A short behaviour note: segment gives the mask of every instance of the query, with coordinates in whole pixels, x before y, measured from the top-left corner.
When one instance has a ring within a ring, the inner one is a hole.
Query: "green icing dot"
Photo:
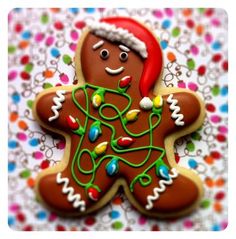
[[[195,66],[195,63],[193,59],[188,59],[187,61],[187,65],[189,69],[190,70],[194,70]]]
[[[195,146],[193,142],[192,141],[188,141],[187,143],[187,147],[188,151],[193,152],[195,148]]]
[[[191,138],[195,140],[199,140],[197,141],[201,140],[201,135],[197,132],[195,132],[191,134]]]
[[[205,12],[205,9],[203,8],[198,8],[199,13],[201,13],[201,14]]]
[[[200,206],[205,209],[210,207],[211,203],[210,199],[205,199],[201,202]]]
[[[220,91],[220,87],[217,85],[213,86],[213,88],[211,90],[213,95],[215,96],[219,95]]]
[[[70,56],[66,54],[64,55],[63,56],[63,62],[68,65],[71,64],[72,60]]]
[[[41,22],[44,24],[48,23],[49,19],[49,17],[45,12],[41,17]]]
[[[16,47],[12,45],[8,46],[8,53],[11,54],[15,52],[16,51]]]
[[[112,224],[112,228],[116,230],[120,230],[123,226],[123,223],[119,221],[117,221]]]
[[[20,177],[26,179],[26,178],[30,177],[31,173],[30,170],[27,169],[25,170],[20,173]]]
[[[31,72],[33,68],[33,64],[31,63],[30,63],[26,65],[24,71],[28,73],[30,73]]]
[[[27,101],[27,105],[31,110],[33,105],[33,100],[29,100]]]
[[[172,36],[175,37],[179,36],[180,32],[180,28],[178,27],[174,27],[176,28],[173,28],[172,32]]]
[[[44,89],[47,89],[53,87],[53,85],[49,83],[44,83],[43,86]]]

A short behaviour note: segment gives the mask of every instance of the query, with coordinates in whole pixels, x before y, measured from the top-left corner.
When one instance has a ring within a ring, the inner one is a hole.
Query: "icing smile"
[[[108,67],[106,67],[105,70],[108,74],[115,75],[119,74],[124,71],[124,70],[126,68],[122,67],[116,69],[112,69]]]

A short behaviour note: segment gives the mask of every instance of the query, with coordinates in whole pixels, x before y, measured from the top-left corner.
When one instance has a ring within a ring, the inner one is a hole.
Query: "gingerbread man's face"
[[[139,80],[141,76],[143,69],[143,60],[140,55],[128,47],[121,43],[115,42],[111,42],[95,35],[91,33],[88,33],[84,40],[81,51],[81,65],[84,77],[87,82],[103,87],[108,87],[112,89],[116,89],[118,85],[118,81],[125,76],[132,76],[132,86],[138,85]]]

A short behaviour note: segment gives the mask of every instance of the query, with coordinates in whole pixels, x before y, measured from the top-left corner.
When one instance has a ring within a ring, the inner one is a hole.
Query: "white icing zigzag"
[[[160,194],[166,190],[166,186],[164,185],[171,185],[173,182],[172,178],[176,178],[178,175],[178,173],[176,169],[174,168],[172,168],[172,174],[169,174],[170,178],[167,180],[160,180],[159,183],[159,187],[155,187],[153,190],[153,195],[148,195],[147,198],[146,210],[151,210],[153,207],[153,201],[157,200],[159,198]]]
[[[64,183],[62,190],[63,195],[64,194],[67,194],[67,199],[69,202],[73,202],[73,207],[76,208],[80,207],[80,211],[82,212],[86,210],[85,201],[83,200],[81,200],[81,195],[79,194],[74,194],[74,189],[71,187],[69,187],[69,179],[65,177],[63,179],[61,173],[58,173],[57,176],[56,180],[58,184],[60,184]]]
[[[61,103],[65,101],[65,96],[64,96],[66,92],[65,90],[57,90],[56,93],[57,96],[53,98],[54,105],[51,108],[52,112],[53,110],[54,115],[48,119],[50,122],[58,118],[59,116],[59,114],[58,109],[59,111],[62,107],[62,104]]]
[[[170,106],[170,110],[174,112],[172,114],[171,116],[174,120],[175,118],[175,124],[178,126],[184,126],[185,122],[184,124],[183,118],[184,120],[184,115],[180,113],[180,107],[178,105],[178,101],[177,99],[173,99],[173,94],[170,94],[167,99],[167,103],[171,104]]]

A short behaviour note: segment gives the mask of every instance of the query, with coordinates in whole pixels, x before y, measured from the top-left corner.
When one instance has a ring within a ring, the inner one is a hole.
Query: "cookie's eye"
[[[128,57],[128,53],[126,52],[121,52],[119,57],[122,62],[123,60],[123,62],[127,61]]]
[[[100,52],[100,57],[104,60],[106,60],[109,56],[109,51],[106,49],[102,49]]]

